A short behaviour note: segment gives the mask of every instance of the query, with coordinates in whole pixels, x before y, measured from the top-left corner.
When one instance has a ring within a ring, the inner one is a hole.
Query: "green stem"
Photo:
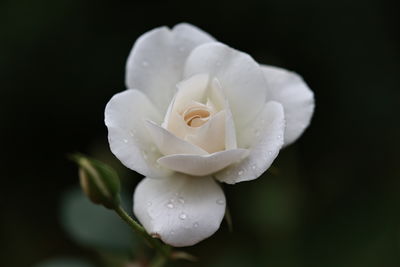
[[[121,206],[118,206],[115,210],[118,215],[136,232],[144,238],[150,245],[152,247],[157,250],[164,260],[165,263],[170,257],[170,247],[161,243],[160,242],[149,235],[147,233],[143,227],[137,222],[131,218]],[[159,265],[157,266],[161,266],[163,265]]]

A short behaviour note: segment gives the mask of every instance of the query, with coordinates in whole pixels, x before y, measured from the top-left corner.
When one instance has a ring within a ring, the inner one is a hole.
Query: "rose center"
[[[184,120],[187,125],[191,127],[199,127],[201,126],[209,120],[210,115],[210,111],[203,107],[193,107],[186,110],[183,115]]]

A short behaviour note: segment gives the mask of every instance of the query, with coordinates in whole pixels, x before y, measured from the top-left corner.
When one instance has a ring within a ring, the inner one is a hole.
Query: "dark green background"
[[[0,5],[0,71],[1,165],[0,237],[2,266],[30,266],[45,259],[61,256],[84,257],[92,261],[98,260],[98,255],[74,242],[61,226],[59,208],[63,193],[77,183],[77,168],[65,158],[69,152],[81,151],[111,162],[103,116],[105,105],[112,95],[124,89],[124,71],[126,58],[135,40],[144,32],[160,25],[172,26],[183,21],[195,24],[230,46],[251,54],[257,61],[294,70],[301,74],[315,93],[316,101],[315,115],[310,127],[296,144],[282,151],[274,165],[275,173],[267,173],[256,181],[225,187],[235,231],[230,234],[224,222],[217,235],[188,250],[202,259],[196,266],[400,266],[400,168],[399,163],[400,111],[400,24],[399,8],[394,1],[296,1],[290,0],[256,1],[155,1],[1,0]],[[130,195],[141,176],[122,168],[125,188]]]

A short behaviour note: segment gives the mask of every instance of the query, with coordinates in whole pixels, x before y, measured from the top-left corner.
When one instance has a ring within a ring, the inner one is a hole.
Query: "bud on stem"
[[[162,243],[158,240],[150,236],[140,224],[130,217],[120,205],[120,198],[119,194],[120,190],[120,181],[116,172],[109,166],[97,160],[89,158],[80,154],[71,155],[71,159],[77,163],[79,167],[79,176],[82,189],[88,198],[94,203],[103,205],[107,208],[112,209],[134,230],[145,240],[149,243],[149,245],[158,251],[160,258],[158,264],[163,264],[171,259],[171,247]],[[182,259],[193,260],[193,257],[188,254],[182,253],[175,254],[175,259]]]
[[[82,189],[89,199],[96,204],[100,204],[110,209],[114,209],[119,206],[120,202],[119,192],[120,190],[120,183],[119,178],[117,174],[112,168],[105,164],[101,162],[94,159],[91,159],[80,154],[72,155],[72,159],[79,165],[79,174],[80,182]]]

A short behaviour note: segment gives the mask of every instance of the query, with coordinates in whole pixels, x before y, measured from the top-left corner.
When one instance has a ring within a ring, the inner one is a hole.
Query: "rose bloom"
[[[127,61],[126,70],[126,84],[128,89],[113,96],[105,108],[105,119],[111,151],[125,166],[145,176],[136,189],[134,195],[134,213],[148,233],[173,246],[191,246],[212,235],[219,227],[224,216],[226,204],[224,193],[217,182],[232,184],[256,179],[269,168],[282,147],[295,141],[309,124],[314,108],[314,95],[299,75],[280,68],[258,64],[252,57],[217,41],[212,37],[194,26],[183,23],[172,28],[160,27],[143,34],[135,43]]]

